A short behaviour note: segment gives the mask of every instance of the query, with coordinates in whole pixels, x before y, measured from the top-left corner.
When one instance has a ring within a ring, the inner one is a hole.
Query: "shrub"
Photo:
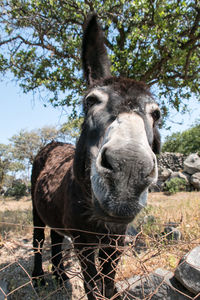
[[[182,132],[173,133],[172,135],[166,137],[165,141],[162,147],[162,152],[177,152],[182,153],[186,155],[188,155],[191,153],[199,153],[200,145],[200,124],[198,124]]]
[[[16,197],[18,199],[23,196],[27,195],[27,187],[25,183],[24,183],[20,180],[15,180],[14,182],[13,180],[12,187],[7,190],[5,194],[5,196]]]
[[[170,180],[166,182],[165,181],[164,191],[168,194],[174,194],[180,191],[186,191],[187,183],[183,178],[181,178],[175,177]]]

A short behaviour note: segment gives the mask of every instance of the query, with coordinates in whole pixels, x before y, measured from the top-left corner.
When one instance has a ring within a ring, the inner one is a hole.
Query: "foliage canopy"
[[[19,161],[23,162],[27,162],[28,164],[32,165],[33,162],[35,157],[40,149],[50,142],[58,139],[60,135],[60,131],[58,130],[53,126],[45,126],[44,128],[29,131],[23,130],[21,130],[18,134],[14,135],[10,138],[10,141],[14,151],[13,152],[13,157]]]
[[[163,144],[162,151],[165,152],[165,151],[170,152],[178,152],[187,155],[191,153],[196,153],[197,151],[200,155],[200,124],[197,124],[191,128],[182,132],[174,133],[171,135],[166,137],[165,143]]]
[[[36,155],[40,149],[50,142],[54,140],[63,140],[64,136],[60,129],[59,130],[52,126],[45,126],[40,129],[31,130],[31,131],[22,130],[17,134],[13,135],[10,139],[10,144],[6,145],[4,144],[0,144],[0,192],[4,185],[8,185],[11,189],[10,191],[18,192],[24,191],[24,185],[19,181],[13,181],[17,172],[24,171],[29,180],[29,175],[30,168]],[[66,128],[66,133],[68,133],[67,130]]]
[[[158,88],[162,96],[160,101],[164,114],[167,114],[169,103],[178,110],[182,107],[182,98],[190,98],[192,93],[199,94],[199,64],[200,28],[199,24],[200,18],[200,5],[198,0],[189,1],[185,0],[165,0],[161,1],[149,0],[138,0],[130,1],[120,0],[116,1],[106,0],[49,0],[6,0],[0,2],[1,9],[0,16],[0,71],[3,75],[8,70],[12,72],[25,92],[40,90],[50,91],[49,100],[53,105],[66,105],[74,107],[74,111],[77,111],[78,100],[77,95],[83,92],[85,84],[83,84],[80,60],[81,39],[84,23],[89,12],[96,11],[105,31],[105,40],[112,63],[112,75],[123,76],[145,81],[151,86]]]
[[[63,133],[63,137],[65,137],[65,140],[72,141],[70,142],[75,143],[80,134],[81,126],[83,122],[83,118],[82,117],[79,117],[75,118],[69,118],[67,122],[62,125],[60,131],[62,135]]]
[[[19,171],[24,170],[24,167],[22,163],[18,161],[15,160],[13,156],[13,150],[11,145],[8,145],[0,144],[0,191],[3,186],[6,179],[6,177],[9,172],[14,173],[18,172]]]

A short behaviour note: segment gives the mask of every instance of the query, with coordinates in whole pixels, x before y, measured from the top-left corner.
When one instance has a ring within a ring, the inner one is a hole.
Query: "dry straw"
[[[48,239],[43,248],[44,264],[45,272],[44,277],[46,281],[46,285],[35,288],[33,282],[31,275],[33,263],[33,253],[31,237],[32,226],[23,226],[20,224],[16,224],[1,222],[0,225],[18,227],[30,233],[30,238],[24,240],[23,237],[3,235],[0,245],[0,299],[7,299],[11,300],[24,299],[38,299],[42,300],[47,299],[57,300],[72,299],[87,299],[83,286],[83,278],[78,260],[73,245],[77,242],[65,238],[63,245],[63,259],[65,267],[65,273],[71,279],[58,285],[55,279],[52,275],[51,268],[52,267],[50,253],[51,247]],[[152,281],[152,271],[159,267],[165,265],[169,270],[174,268],[183,254],[185,254],[186,250],[191,249],[199,244],[199,240],[191,240],[189,245],[182,241],[168,241],[167,237],[168,234],[160,236],[148,236],[143,229],[135,236],[126,237],[126,245],[123,247],[118,246],[117,242],[121,237],[115,238],[115,243],[116,251],[120,250],[122,254],[119,264],[112,262],[112,266],[117,269],[115,280],[118,291],[111,299],[119,299],[118,296],[122,299],[138,299],[131,294],[131,288],[134,285]],[[150,290],[149,294],[144,294],[142,299],[151,299],[159,290],[162,284],[168,284],[165,278],[158,274],[158,278],[159,284]],[[99,243],[85,246],[84,250],[89,249],[96,251],[102,250],[108,246],[101,243],[103,235],[99,239]],[[184,293],[183,291],[179,291],[180,295],[185,299],[200,299],[200,294],[193,296]],[[98,271],[100,274],[104,263],[110,257],[106,257],[104,261],[95,261]],[[97,283],[95,293],[96,299],[106,299],[101,293]],[[88,259],[79,253],[79,255],[87,267]],[[110,236],[110,245],[112,248],[113,242],[112,237]],[[89,284],[97,279],[95,278],[90,278]],[[103,277],[101,284],[105,281]],[[170,254],[167,257],[166,253]],[[161,224],[156,225],[161,226]]]

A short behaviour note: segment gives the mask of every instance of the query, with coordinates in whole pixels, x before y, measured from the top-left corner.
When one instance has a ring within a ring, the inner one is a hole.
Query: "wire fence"
[[[9,235],[5,230],[0,240],[0,300],[5,299],[11,300],[32,299],[48,300],[81,299],[85,300],[89,298],[94,294],[94,299],[173,299],[191,299],[195,300],[200,299],[200,291],[197,295],[189,291],[174,278],[174,274],[170,272],[170,268],[173,271],[184,254],[188,253],[200,243],[199,239],[193,239],[188,243],[181,241],[169,240],[168,238],[171,233],[169,232],[160,236],[149,236],[142,230],[135,235],[119,236],[113,240],[109,236],[109,247],[113,247],[112,255],[109,256],[105,250],[108,245],[102,243],[104,236],[100,237],[98,243],[87,245],[78,253],[75,250],[77,241],[66,237],[62,244],[62,248],[64,271],[69,279],[58,284],[53,274],[52,269],[51,244],[49,238],[47,238],[43,247],[43,258],[44,274],[40,279],[45,278],[45,286],[39,285],[36,288],[32,275],[33,263],[32,226],[24,226],[20,224],[1,222],[0,225],[18,229],[16,234]],[[84,282],[83,271],[87,272],[88,264],[95,264],[97,272],[92,279],[91,275],[87,284],[93,286],[95,281],[95,287],[87,296],[84,287]],[[103,283],[114,280],[116,288],[114,295],[107,298],[105,296],[107,286]],[[115,279],[112,278],[111,272],[105,275],[103,273],[104,266],[108,260],[112,260],[112,267],[116,272]],[[90,260],[90,256],[85,256],[86,250],[95,255],[95,260]],[[123,247],[118,244],[118,240],[125,237],[125,244]],[[113,259],[115,251],[120,252],[120,260]],[[104,258],[98,259],[98,252],[105,252]],[[166,266],[168,267],[164,273],[159,268]],[[49,229],[44,229],[47,237]],[[82,271],[80,265],[80,260],[82,260]],[[186,260],[181,260],[182,265]]]

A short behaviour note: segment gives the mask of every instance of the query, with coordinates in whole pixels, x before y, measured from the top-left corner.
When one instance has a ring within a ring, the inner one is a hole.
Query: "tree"
[[[161,1],[149,0],[120,1],[102,0],[49,0],[45,1],[39,0],[6,0],[1,2],[0,24],[1,28],[0,51],[0,71],[3,75],[7,71],[11,71],[18,80],[24,92],[46,89],[51,94],[49,101],[54,105],[64,105],[73,106],[76,112],[79,101],[76,95],[84,92],[80,62],[80,56],[82,29],[84,23],[89,12],[96,11],[105,31],[105,40],[112,63],[112,75],[119,75],[146,81],[151,86],[155,86],[160,91],[160,104],[165,115],[168,113],[168,103],[178,110],[185,108],[182,102],[183,98],[189,99],[193,93],[199,96],[199,64],[200,28],[199,24],[200,18],[200,5],[198,0],[189,1],[185,0],[165,0]]]
[[[30,168],[33,162],[35,157],[41,148],[47,144],[52,141],[61,140],[74,141],[78,134],[82,120],[77,118],[76,120],[70,120],[66,123],[62,125],[61,129],[57,129],[53,126],[45,126],[40,129],[31,130],[31,131],[22,130],[17,134],[13,135],[10,139],[10,144],[6,145],[4,144],[0,144],[0,192],[3,186],[5,185],[10,188],[10,193],[18,191],[21,192],[21,187],[24,192],[24,183],[29,181],[30,173]],[[16,180],[16,173],[20,171],[25,171],[25,174],[21,173]],[[23,181],[17,179],[24,177],[22,176],[25,175]]]
[[[83,120],[83,118],[82,117],[78,118],[78,117],[76,118],[69,118],[67,122],[62,125],[60,130],[63,135],[67,140],[73,142],[71,143],[75,143],[77,139],[79,136],[81,127]]]
[[[182,132],[174,133],[170,136],[167,136],[162,148],[163,152],[167,151],[168,152],[178,152],[187,155],[191,153],[196,153],[196,152],[200,153],[200,124],[197,124],[191,128]]]
[[[60,135],[61,135],[59,130],[58,130],[53,126],[46,126],[41,129],[32,130],[30,131],[22,130],[17,134],[11,137],[10,140],[12,146],[13,152],[13,156],[17,161],[21,162],[25,165],[26,165],[27,170],[29,175],[29,169],[33,162],[35,157],[40,149],[46,145],[48,143],[54,140],[55,140],[59,139]]]
[[[1,191],[7,178],[9,173],[15,173],[19,171],[24,170],[24,167],[22,163],[15,161],[12,154],[12,149],[10,145],[0,144],[0,191]]]

